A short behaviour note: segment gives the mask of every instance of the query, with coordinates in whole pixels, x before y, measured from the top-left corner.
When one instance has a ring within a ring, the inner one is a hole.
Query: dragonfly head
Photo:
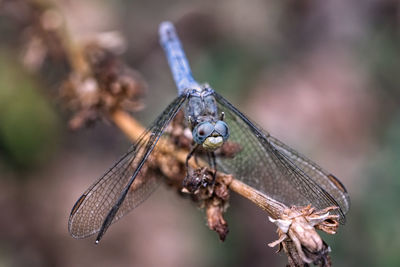
[[[204,121],[200,123],[195,126],[192,133],[194,141],[198,144],[202,145],[203,148],[209,151],[213,151],[217,149],[222,146],[225,141],[229,138],[229,129],[227,124],[220,120],[214,123],[209,121]]]

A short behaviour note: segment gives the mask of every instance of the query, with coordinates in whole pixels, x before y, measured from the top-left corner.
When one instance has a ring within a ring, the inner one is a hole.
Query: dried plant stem
[[[90,68],[87,62],[84,57],[81,46],[75,45],[74,41],[70,36],[67,31],[63,30],[62,29],[64,40],[65,50],[67,54],[67,58],[69,61],[70,65],[76,73],[84,74],[85,75],[89,75],[90,73]]]
[[[87,60],[86,60],[84,55],[82,46],[76,44],[76,42],[67,29],[64,21],[63,27],[60,27],[58,33],[62,39],[62,43],[64,46],[64,50],[66,54],[66,57],[70,65],[74,72],[83,75],[89,76],[91,73],[90,67]]]
[[[277,218],[287,207],[281,203],[271,198],[238,180],[232,177],[228,186],[231,190],[248,199],[269,213],[270,217]],[[111,115],[114,122],[133,142],[137,141],[145,130],[146,129],[126,112],[121,110],[115,110]],[[185,163],[186,158],[188,151],[181,149],[171,149],[172,145],[167,143],[168,141],[162,138],[157,145],[159,151],[173,155],[180,163]],[[204,162],[198,159],[199,166],[196,165],[195,161],[190,161],[191,167],[196,168],[208,165]],[[218,176],[226,176],[229,174],[220,173],[219,171]]]
[[[53,29],[58,36],[61,40],[60,44],[63,48],[63,50],[66,54],[66,59],[68,60],[71,67],[76,73],[81,73],[90,74],[90,68],[81,50],[81,46],[77,45],[75,40],[72,37],[68,30],[67,30],[65,18],[58,8],[55,2],[51,0],[31,0],[31,3],[39,7],[43,14],[48,11],[50,11],[57,15],[61,19],[63,23],[57,28]]]
[[[229,188],[233,191],[239,194],[248,199],[264,210],[270,215],[274,218],[278,218],[282,211],[283,210],[287,209],[287,207],[281,203],[271,198],[249,186],[240,181],[236,179],[232,179],[231,183],[229,184]]]
[[[111,114],[111,116],[114,122],[133,142],[136,142],[142,135],[145,131],[145,128],[133,118],[126,112],[122,110],[118,109]],[[157,150],[161,152],[173,155],[180,163],[185,163],[188,151],[181,149],[174,149],[173,145],[163,138],[161,138],[157,145]],[[195,163],[191,161],[190,163],[192,167],[196,168],[199,167]]]
[[[287,254],[290,266],[302,266],[306,263],[316,263],[322,266],[330,266],[329,253],[330,249],[323,241],[314,228],[320,229],[328,233],[335,233],[338,225],[336,215],[330,215],[328,212],[336,207],[331,207],[321,211],[314,211],[311,206],[303,207],[293,207],[289,208],[285,205],[277,201],[227,174],[219,172],[217,174],[217,180],[222,181],[231,190],[248,199],[267,212],[270,216],[270,221],[277,225],[280,238],[274,242],[270,243],[270,247],[278,245]],[[134,142],[141,138],[145,130],[143,126],[123,110],[117,109],[110,115],[117,126]],[[218,232],[221,240],[224,240],[228,231],[226,223],[222,216],[223,209],[218,205],[210,205],[205,209],[208,216],[209,228]],[[157,146],[157,151],[171,156],[181,163],[185,163],[188,151],[183,149],[178,149],[166,139],[161,138]],[[198,160],[199,167],[194,161],[189,162],[191,167],[196,168],[207,166],[205,162]],[[214,213],[219,216],[213,216]],[[335,223],[330,224],[331,221]]]
[[[139,123],[130,116],[127,112],[120,110],[115,110],[111,115],[112,118],[115,124],[134,142],[138,140],[143,132],[145,131],[145,128]]]

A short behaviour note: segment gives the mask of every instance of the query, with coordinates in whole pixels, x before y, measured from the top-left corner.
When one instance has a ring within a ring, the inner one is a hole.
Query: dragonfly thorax
[[[186,107],[186,116],[188,119],[190,128],[192,129],[199,123],[206,121],[212,121],[216,122],[218,119],[218,112],[217,105],[216,101],[214,97],[208,90],[206,90],[199,92],[194,90],[189,96]]]
[[[216,101],[211,88],[205,88],[201,91],[193,91],[189,93],[189,98],[186,107],[186,116],[188,120],[188,124],[192,131],[193,140],[205,149],[209,151],[213,151],[222,146],[222,144],[229,138],[229,132],[228,125],[224,122],[222,120],[219,115]]]

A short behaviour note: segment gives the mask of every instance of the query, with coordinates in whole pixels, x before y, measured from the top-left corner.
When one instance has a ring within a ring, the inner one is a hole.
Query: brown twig
[[[228,179],[229,183],[228,185],[231,190],[248,199],[266,211],[274,218],[279,218],[279,216],[287,207],[281,203],[271,198],[238,180],[233,178]],[[116,125],[135,143],[146,129],[127,113],[121,110],[116,110],[111,115],[112,118]],[[173,149],[166,139],[162,138],[157,146],[157,150],[165,153],[169,153],[173,154],[174,158],[181,163],[185,163],[188,151],[180,149]],[[199,165],[194,161],[189,162],[192,168],[196,169],[202,166],[206,166],[208,165],[204,162],[198,159]],[[219,172],[216,174],[224,180],[229,175]]]
[[[278,233],[280,237],[278,240],[269,244],[272,247],[278,245],[288,255],[290,266],[302,266],[303,264],[314,263],[324,266],[330,266],[330,262],[329,255],[330,249],[317,233],[315,229],[320,229],[330,234],[334,234],[338,226],[338,219],[337,215],[331,215],[329,212],[337,207],[331,207],[320,211],[316,211],[309,206],[305,207],[294,207],[290,208],[240,181],[230,175],[218,172],[217,179],[221,184],[225,184],[231,190],[248,199],[267,212],[271,216],[270,220],[278,226]],[[222,216],[224,204],[219,203],[220,198],[209,198],[206,210],[209,228],[219,233],[221,240],[224,240],[227,233],[227,225]],[[113,113],[112,117],[117,125],[132,141],[136,141],[140,134],[145,129],[125,112],[118,110]],[[184,164],[188,150],[179,150],[173,149],[166,139],[161,139],[157,150],[173,155],[174,159]],[[190,163],[194,169],[200,167],[193,161]],[[199,165],[208,166],[203,161]]]

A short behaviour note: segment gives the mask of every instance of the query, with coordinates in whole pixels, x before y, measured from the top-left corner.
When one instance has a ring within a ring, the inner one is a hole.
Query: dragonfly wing
[[[340,220],[343,224],[345,220],[345,214],[348,210],[349,203],[347,194],[342,184],[333,176],[328,176],[318,165],[307,159],[277,140],[261,130],[243,114],[218,93],[214,93],[215,97],[217,101],[219,110],[225,113],[225,120],[229,126],[230,130],[230,142],[239,144],[240,150],[232,157],[219,157],[217,162],[219,167],[225,172],[233,174],[238,179],[260,191],[290,207],[294,205],[301,206],[310,204],[317,209],[323,209],[332,206],[338,206],[340,210],[334,211],[340,216]]]
[[[335,199],[341,208],[344,214],[347,213],[350,207],[350,198],[346,189],[342,183],[332,174],[328,172],[312,161],[305,156],[296,151],[280,141],[276,137],[269,136],[268,139],[275,148],[285,155],[301,169],[304,173],[310,177],[316,182],[328,193]]]
[[[168,124],[179,110],[186,99],[186,95],[181,95],[175,99],[145,132],[136,144],[132,145],[128,152],[118,161],[101,177],[90,187],[86,190],[73,207],[70,216],[68,226],[70,234],[76,238],[84,238],[94,234],[100,231],[104,234],[110,224],[118,220],[141,203],[156,189],[159,182],[156,175],[146,168],[145,162]]]

